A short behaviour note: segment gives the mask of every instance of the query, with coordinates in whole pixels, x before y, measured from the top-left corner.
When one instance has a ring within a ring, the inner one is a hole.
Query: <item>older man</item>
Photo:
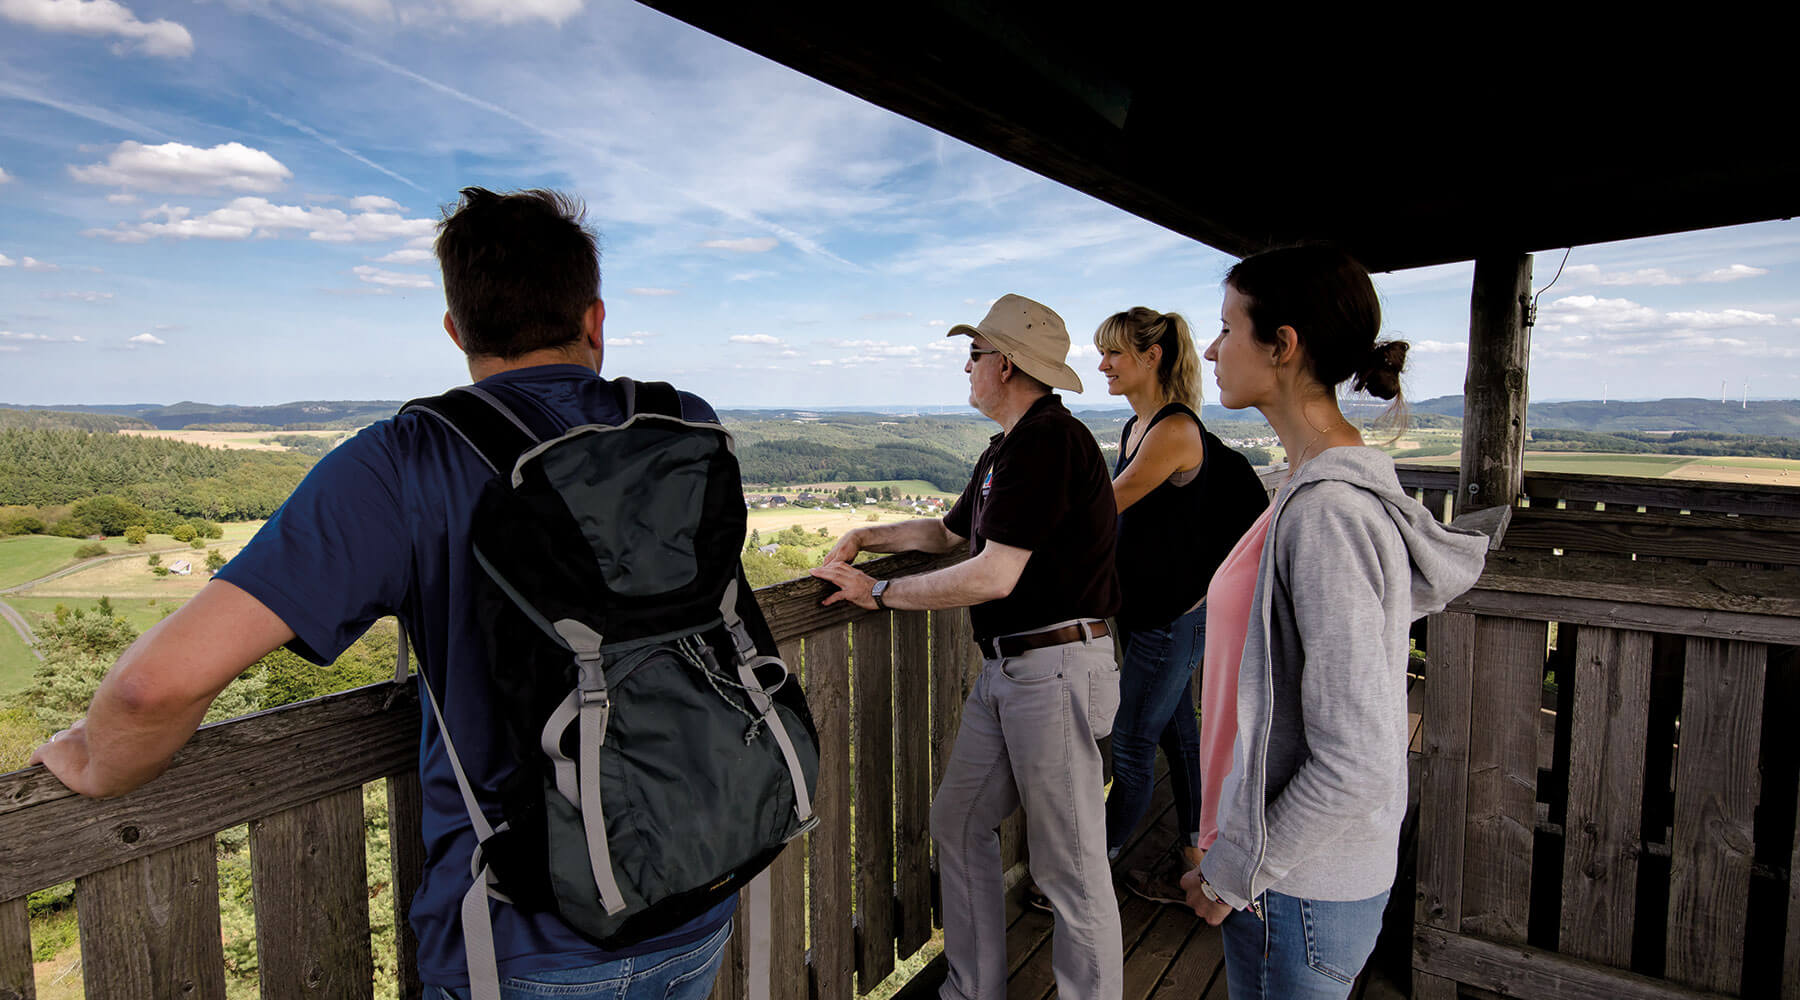
[[[1115,506],[1109,477],[1093,437],[1050,389],[1082,390],[1079,378],[1065,362],[1070,341],[1060,316],[1037,302],[1010,293],[997,301],[981,324],[953,326],[948,335],[969,335],[970,404],[1000,425],[957,503],[943,520],[923,519],[858,528],[845,535],[814,574],[841,587],[825,603],[847,600],[867,609],[942,609],[970,605],[974,636],[983,654],[983,668],[964,707],[961,729],[932,808],[932,832],[939,846],[948,977],[941,993],[945,1000],[1004,998],[1007,972],[1002,874],[997,826],[1021,804],[1025,809],[1033,874],[1056,914],[1053,965],[1060,998],[1116,998],[1122,990],[1122,944],[1118,910],[1106,857],[1102,762],[1094,741],[1109,733],[1119,697],[1112,642],[1103,619],[1118,609],[1119,593],[1114,567]],[[965,544],[973,558],[948,570],[878,583],[849,564],[859,551],[951,551]]]

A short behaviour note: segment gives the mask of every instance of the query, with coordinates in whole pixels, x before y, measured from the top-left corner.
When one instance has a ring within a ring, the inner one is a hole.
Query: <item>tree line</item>
[[[1752,435],[1707,431],[1680,431],[1669,434],[1649,434],[1641,432],[1597,432],[1555,429],[1532,429],[1531,449],[1537,451],[1604,452],[1701,456],[1738,456],[1800,459],[1800,439],[1766,435]]]
[[[773,439],[743,445],[738,452],[743,481],[751,483],[796,483],[825,481],[922,479],[947,492],[959,492],[965,484],[972,464],[931,446],[911,441],[844,447],[797,439]]]
[[[0,430],[0,506],[51,508],[105,496],[181,520],[198,518],[217,521],[257,519],[273,515],[317,459],[305,454],[220,449],[162,439],[63,429],[11,429]]]

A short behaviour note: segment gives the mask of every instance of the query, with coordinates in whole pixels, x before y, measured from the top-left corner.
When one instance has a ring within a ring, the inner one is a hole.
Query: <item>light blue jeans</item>
[[[711,992],[733,924],[729,921],[704,940],[661,951],[577,968],[544,971],[505,979],[500,983],[502,1000],[539,1000],[544,997],[565,1000],[705,1000]],[[465,987],[426,986],[426,1000],[468,1000],[469,990]]]
[[[1385,891],[1369,899],[1347,902],[1303,899],[1267,891],[1262,898],[1267,924],[1248,911],[1236,911],[1222,923],[1229,1000],[1345,1000],[1375,945],[1389,893]]]

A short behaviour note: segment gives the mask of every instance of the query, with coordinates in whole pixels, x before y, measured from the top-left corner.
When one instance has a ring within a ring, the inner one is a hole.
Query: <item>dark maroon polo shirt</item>
[[[1115,565],[1116,510],[1110,478],[1092,434],[1065,407],[1054,392],[1036,401],[1008,434],[995,434],[976,466],[973,477],[943,522],[947,529],[970,540],[970,555],[978,555],[990,540],[1032,552],[1011,595],[971,608],[973,630],[977,640],[1030,631],[1076,618],[1102,619],[1116,613],[1121,599]]]

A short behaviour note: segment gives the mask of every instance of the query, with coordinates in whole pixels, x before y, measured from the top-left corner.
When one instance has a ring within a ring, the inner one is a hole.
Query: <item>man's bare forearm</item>
[[[951,552],[966,541],[945,528],[942,521],[930,517],[897,522],[865,526],[856,529],[860,550],[884,553],[915,551],[936,554]]]

